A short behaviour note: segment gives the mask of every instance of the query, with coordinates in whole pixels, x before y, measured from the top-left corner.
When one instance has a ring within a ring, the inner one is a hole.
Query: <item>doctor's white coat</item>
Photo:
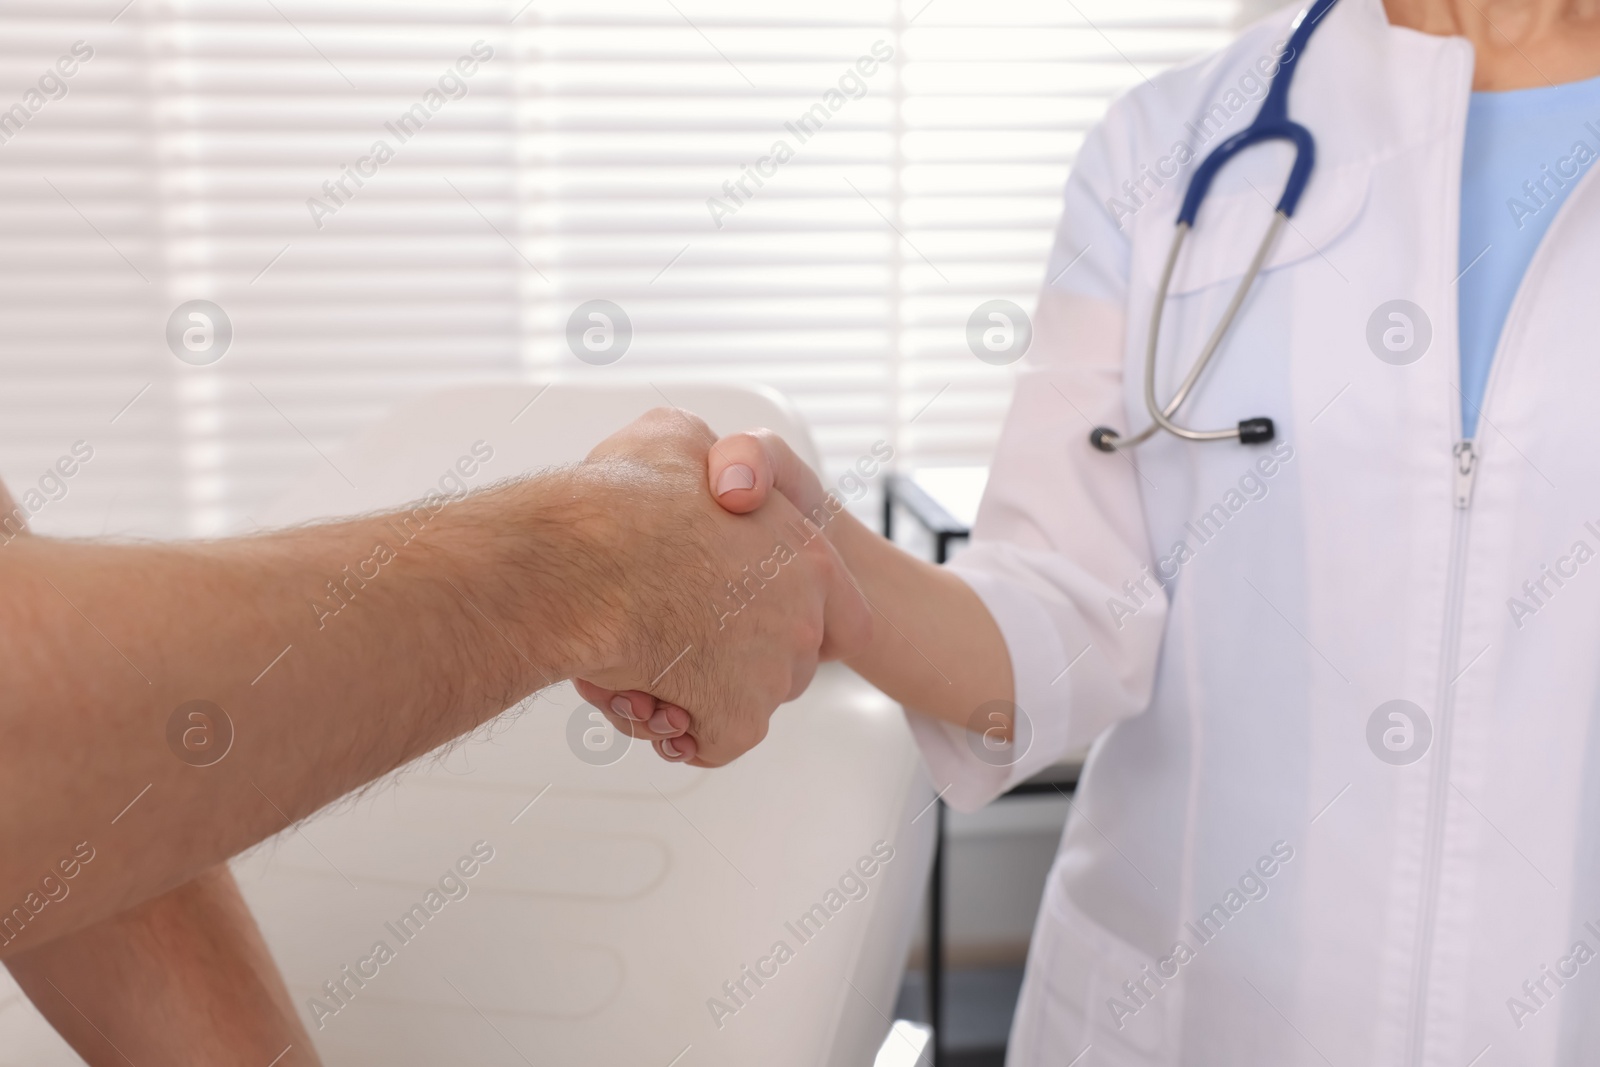
[[[1076,747],[1095,742],[1042,905],[1011,1043],[1010,1064],[1448,1067],[1600,1063],[1600,451],[1600,192],[1586,162],[1600,152],[1599,122],[1572,135],[1589,146],[1550,165],[1578,184],[1539,249],[1506,322],[1471,452],[1460,445],[1456,288],[1461,157],[1474,54],[1467,42],[1390,27],[1379,0],[1341,0],[1312,37],[1293,82],[1289,112],[1317,137],[1316,173],[1223,351],[1181,417],[1202,429],[1270,415],[1279,435],[1271,445],[1189,444],[1162,434],[1132,455],[1102,455],[1086,443],[1092,426],[1143,427],[1142,358],[1152,296],[1184,187],[1200,156],[1252,117],[1294,12],[1260,23],[1217,57],[1155,78],[1118,101],[1078,154],[1034,332],[970,549],[953,565],[983,598],[1005,632],[1032,741],[1012,767],[977,760],[960,731],[914,716],[915,731],[948,802],[971,809]],[[1221,172],[1180,261],[1162,328],[1160,395],[1169,396],[1219,316],[1265,227],[1287,168],[1287,148],[1252,150]]]

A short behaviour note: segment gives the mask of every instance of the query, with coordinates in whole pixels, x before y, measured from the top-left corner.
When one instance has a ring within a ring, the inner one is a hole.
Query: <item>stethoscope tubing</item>
[[[1113,448],[1131,448],[1150,438],[1160,429],[1186,440],[1203,441],[1224,440],[1241,436],[1238,426],[1204,432],[1180,425],[1172,419],[1217,353],[1287,219],[1281,211],[1275,211],[1265,234],[1222,316],[1189,373],[1165,406],[1158,405],[1155,394],[1157,353],[1162,312],[1182,245],[1191,227],[1187,222],[1179,222],[1154,298],[1151,325],[1146,346],[1144,376],[1144,402],[1153,422],[1133,437],[1114,439]]]
[[[1151,438],[1160,429],[1181,439],[1198,442],[1237,439],[1246,444],[1270,441],[1275,433],[1272,420],[1265,418],[1242,419],[1235,427],[1198,431],[1175,422],[1175,415],[1218,352],[1289,217],[1294,213],[1315,164],[1315,143],[1309,130],[1287,117],[1287,94],[1295,67],[1313,30],[1338,0],[1317,0],[1299,16],[1279,67],[1260,110],[1248,127],[1227,139],[1200,164],[1186,189],[1171,245],[1153,301],[1144,362],[1143,398],[1152,422],[1137,434],[1124,437],[1108,427],[1096,427],[1090,435],[1091,445],[1105,452],[1130,449]],[[1163,406],[1155,396],[1158,345],[1164,309],[1178,257],[1217,171],[1237,154],[1267,140],[1287,140],[1295,147],[1295,158],[1289,176],[1270,223],[1230,301],[1202,351],[1171,399]]]

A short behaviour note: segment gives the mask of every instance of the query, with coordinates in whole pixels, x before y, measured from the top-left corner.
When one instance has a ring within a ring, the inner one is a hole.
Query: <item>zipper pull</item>
[[[1455,461],[1455,471],[1454,482],[1456,507],[1463,510],[1470,506],[1474,484],[1477,458],[1472,440],[1468,439],[1456,443],[1453,448],[1453,454]]]

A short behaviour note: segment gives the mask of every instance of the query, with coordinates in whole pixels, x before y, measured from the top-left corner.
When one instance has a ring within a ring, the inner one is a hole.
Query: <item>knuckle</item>
[[[800,622],[796,628],[797,645],[809,656],[814,654],[815,650],[820,647],[825,637],[825,627],[821,619],[809,617]]]
[[[780,434],[772,429],[763,427],[752,431],[752,436],[765,461],[771,465],[776,473],[793,478],[797,457],[789,442]]]

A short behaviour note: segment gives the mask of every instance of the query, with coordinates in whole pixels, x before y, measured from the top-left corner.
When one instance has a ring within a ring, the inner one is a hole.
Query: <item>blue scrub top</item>
[[[1463,156],[1458,294],[1460,342],[1460,380],[1463,438],[1474,437],[1492,359],[1514,296],[1539,243],[1567,195],[1600,154],[1600,78],[1566,84],[1502,92],[1473,92],[1469,106]]]

